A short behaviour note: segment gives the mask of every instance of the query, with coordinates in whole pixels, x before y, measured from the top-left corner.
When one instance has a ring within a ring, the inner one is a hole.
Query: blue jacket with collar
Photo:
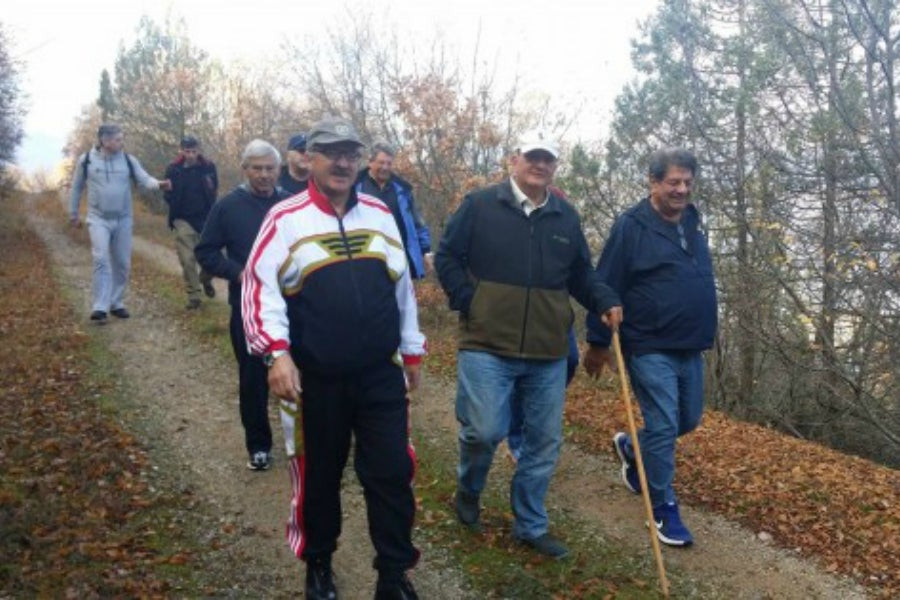
[[[707,239],[700,228],[699,213],[693,205],[688,205],[682,216],[683,241],[677,225],[661,218],[653,208],[648,197],[622,214],[614,223],[596,268],[599,277],[619,294],[623,303],[624,320],[621,326],[622,345],[626,352],[637,354],[664,351],[699,351],[709,349],[713,344],[717,323],[717,302],[714,276]],[[587,342],[608,348],[612,332],[594,315],[587,315]]]
[[[356,193],[365,193],[373,195],[386,202],[394,215],[406,249],[407,258],[411,267],[410,275],[414,278],[419,279],[425,277],[424,254],[431,252],[431,243],[430,232],[416,208],[412,190],[412,185],[393,173],[387,185],[391,187],[397,200],[397,207],[392,206],[374,185],[363,186],[368,176],[368,169],[362,169],[358,175],[356,185]]]

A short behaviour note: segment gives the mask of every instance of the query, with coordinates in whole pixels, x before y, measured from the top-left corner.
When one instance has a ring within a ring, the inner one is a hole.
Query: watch
[[[271,368],[274,364],[275,360],[283,355],[287,354],[287,350],[273,350],[272,352],[268,353],[263,356],[263,362],[267,368]]]

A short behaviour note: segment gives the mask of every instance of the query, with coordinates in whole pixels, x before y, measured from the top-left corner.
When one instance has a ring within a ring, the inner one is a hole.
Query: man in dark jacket
[[[195,251],[197,260],[205,270],[213,276],[224,278],[229,282],[229,303],[231,307],[230,332],[233,349],[239,368],[239,399],[241,420],[245,430],[245,441],[249,456],[248,468],[259,471],[268,469],[271,461],[272,434],[267,412],[268,398],[267,368],[260,357],[249,355],[242,323],[241,304],[241,275],[262,222],[269,209],[288,195],[276,187],[280,155],[272,145],[262,140],[252,140],[242,154],[242,167],[246,182],[234,189],[214,205]]]
[[[401,235],[411,269],[411,276],[416,279],[424,278],[428,271],[433,270],[433,255],[431,251],[430,231],[416,208],[412,185],[393,172],[393,164],[395,151],[390,145],[380,142],[373,145],[369,153],[368,167],[359,172],[356,183],[356,190],[376,197],[383,201],[391,211]]]
[[[616,219],[597,266],[598,276],[620,294],[627,317],[620,332],[629,375],[644,418],[644,428],[638,433],[659,540],[670,546],[689,546],[694,539],[682,522],[672,484],[675,472],[675,439],[693,430],[700,423],[703,407],[703,361],[701,353],[712,346],[717,324],[717,308],[715,283],[707,240],[701,230],[698,210],[689,202],[697,164],[695,157],[684,149],[663,149],[651,155],[649,167],[650,195]],[[583,362],[589,374],[596,376],[605,364],[612,365],[609,350],[610,330],[591,316],[587,319],[589,348]],[[623,482],[632,492],[641,493],[632,443],[627,434],[620,432],[613,437],[613,446],[621,461]]]
[[[523,143],[511,159],[511,179],[469,194],[449,221],[436,256],[436,269],[452,308],[460,313],[456,414],[461,426],[456,513],[463,525],[479,528],[479,500],[497,445],[508,434],[513,397],[520,401],[524,417],[523,444],[511,487],[511,501],[515,519],[513,537],[542,554],[556,558],[567,556],[568,548],[548,532],[548,520],[544,500],[562,443],[562,416],[569,331],[574,317],[569,298],[570,294],[591,312],[603,315],[603,321],[617,326],[622,317],[618,298],[593,272],[588,248],[576,210],[547,189],[557,168],[558,151],[554,145],[538,138]]]
[[[309,158],[307,154],[307,139],[305,133],[299,133],[290,138],[284,164],[281,168],[278,185],[292,196],[308,189],[309,171]]]
[[[215,290],[212,284],[210,275],[201,268],[198,274],[198,267],[194,254],[194,250],[210,210],[215,202],[217,194],[218,184],[216,165],[201,154],[199,142],[194,136],[186,136],[181,140],[179,157],[166,168],[166,176],[171,182],[171,190],[165,193],[164,197],[169,207],[168,225],[174,233],[177,253],[182,267],[188,302],[187,309],[197,309],[201,303],[200,297],[201,285],[205,294],[211,298],[215,296]]]

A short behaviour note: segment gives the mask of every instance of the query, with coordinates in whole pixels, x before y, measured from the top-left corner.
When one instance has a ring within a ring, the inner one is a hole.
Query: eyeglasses
[[[337,161],[341,159],[345,159],[351,162],[355,162],[360,160],[362,156],[361,152],[355,148],[346,148],[326,146],[315,146],[309,151],[320,154],[332,161]]]

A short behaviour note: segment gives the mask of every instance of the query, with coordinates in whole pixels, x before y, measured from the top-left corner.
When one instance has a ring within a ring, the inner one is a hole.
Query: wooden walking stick
[[[612,343],[616,357],[617,366],[620,379],[620,385],[626,412],[629,430],[634,450],[642,496],[649,528],[651,543],[658,570],[660,585],[664,597],[669,598],[669,589],[656,530],[656,523],[653,515],[642,457],[630,396],[630,390],[620,343],[618,328],[614,328],[612,332]]]

